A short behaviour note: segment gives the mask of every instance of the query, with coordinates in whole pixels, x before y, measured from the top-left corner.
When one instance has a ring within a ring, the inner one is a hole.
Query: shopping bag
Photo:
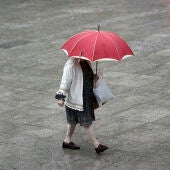
[[[110,100],[114,98],[113,94],[112,94],[111,90],[108,86],[104,81],[103,78],[99,78],[96,83],[96,87],[93,88],[93,92],[96,99],[98,103],[99,107],[101,106]]]

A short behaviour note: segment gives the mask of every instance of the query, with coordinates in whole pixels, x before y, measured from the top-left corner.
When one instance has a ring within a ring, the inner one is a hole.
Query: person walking
[[[108,149],[108,147],[104,145],[101,144],[96,138],[92,124],[92,121],[95,121],[94,107],[93,103],[94,99],[93,90],[94,82],[97,81],[98,76],[94,74],[89,61],[83,59],[77,58],[72,58],[68,58],[63,70],[63,73],[59,89],[56,93],[55,97],[57,100],[58,105],[62,107],[65,105],[66,115],[68,124],[67,127],[67,133],[62,145],[63,148],[72,149],[80,149],[80,147],[73,142],[72,141],[72,136],[78,123],[82,126],[84,127],[84,129],[91,141],[94,146],[96,153],[99,153],[104,151]]]

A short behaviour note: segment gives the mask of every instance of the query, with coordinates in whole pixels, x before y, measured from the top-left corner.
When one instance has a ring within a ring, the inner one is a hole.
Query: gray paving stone
[[[156,123],[165,125],[170,126],[170,116],[169,115],[162,118],[155,121],[153,122]]]
[[[66,125],[67,123],[65,116],[65,112],[59,112],[58,114],[54,114],[53,116],[46,117],[45,119],[34,121],[31,122],[31,125],[34,125],[48,127],[54,129],[56,129],[59,133],[64,127],[64,129],[68,126]]]
[[[6,43],[0,44],[0,48],[7,49],[9,49],[17,46],[24,45],[30,43],[31,43],[31,41],[25,40],[14,40],[16,41],[11,41]]]
[[[0,1],[0,33],[1,37],[0,42],[0,169],[5,170],[63,170],[67,169],[72,170],[78,169],[87,170],[109,169],[122,170],[169,170],[170,136],[169,120],[170,102],[170,80],[169,76],[170,72],[169,47],[170,34],[169,29],[169,2],[166,0],[149,1],[145,0],[141,1],[137,0],[112,0],[60,1],[53,0],[47,1],[23,1],[17,0],[14,2],[7,0],[5,1]],[[94,127],[98,140],[109,146],[109,150],[99,155],[96,154],[92,144],[89,140],[82,127],[77,126],[73,140],[82,147],[79,151],[63,150],[61,145],[66,133],[66,121],[64,108],[60,108],[56,103],[54,96],[58,88],[63,70],[63,66],[66,61],[67,57],[60,49],[61,45],[71,36],[86,29],[96,29],[99,23],[101,25],[101,29],[115,32],[127,41],[134,52],[135,56],[119,62],[109,62],[107,61],[99,62],[99,69],[103,70],[105,80],[111,88],[115,97],[114,99],[95,111],[96,115],[96,120],[94,123]]]
[[[8,118],[10,117],[10,119],[6,120],[6,118],[3,119],[5,120],[13,123],[17,125],[20,125],[27,124],[36,120],[42,119],[43,118],[47,118],[51,115],[55,114],[55,112],[54,111],[49,109],[41,108],[30,106],[24,106],[26,107],[22,107],[15,110],[9,110],[11,111],[1,113],[1,114],[4,118],[4,115]],[[6,116],[7,114],[8,116],[8,117]]]
[[[137,127],[119,135],[120,136],[110,138],[110,144],[112,141],[112,145],[117,145],[115,147],[121,150],[123,150],[137,153],[138,154],[145,152],[149,149],[153,147],[156,147],[156,145],[169,141],[170,135],[170,130],[167,126],[160,124],[148,123],[150,124],[145,124]]]
[[[111,118],[106,119],[106,121],[104,124],[103,120],[101,124],[98,120],[95,126],[96,130],[96,134],[98,135],[102,135],[106,137],[111,136],[116,136],[131,129],[136,128],[139,126],[143,125],[144,123],[145,122],[133,121],[126,119],[119,118],[115,118],[111,116],[108,116]],[[113,121],[110,121],[111,120]]]
[[[135,157],[135,154],[131,154],[133,155],[127,159],[121,160],[120,162],[116,162],[111,165],[105,167],[104,170],[115,169],[121,169],[119,170],[128,169],[137,169],[141,170],[145,169],[150,170],[156,170],[163,169],[168,170],[169,168],[169,148],[169,144],[165,143],[158,145],[146,151],[146,153],[142,156],[136,155]],[[146,156],[144,156],[144,155],[148,155]]]
[[[168,115],[169,109],[164,107],[162,107],[158,105],[150,103],[142,105],[141,105],[124,112],[120,113],[117,115],[116,116],[116,117],[120,117],[130,120],[142,121],[147,122],[151,122],[161,118]],[[144,106],[146,110],[143,110]]]

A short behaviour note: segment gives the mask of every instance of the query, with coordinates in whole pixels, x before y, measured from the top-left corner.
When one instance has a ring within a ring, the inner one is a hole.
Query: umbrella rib
[[[95,40],[93,53],[92,57],[92,61],[94,61],[94,57],[95,49],[98,37],[98,36],[100,32],[99,31],[96,37],[96,40]]]
[[[91,33],[82,37],[79,39],[77,41],[74,45],[70,51],[68,55],[68,57],[70,53],[71,55],[71,53],[76,46],[79,42],[80,41],[88,36],[89,36],[95,33],[94,31],[93,33]],[[83,49],[82,48],[82,50],[83,50]]]
[[[131,52],[130,54],[127,54],[124,56],[123,57],[123,58],[121,57],[122,60],[124,57],[127,57],[125,56],[128,55],[134,55],[132,51],[126,41],[124,40],[120,37],[115,33],[114,32],[115,35],[112,34],[114,33],[108,32],[106,32],[106,34],[110,34],[113,36],[117,36],[121,39],[122,39],[122,42],[121,43],[125,42],[123,43],[128,47]],[[124,50],[124,49],[123,48],[123,50]]]
[[[111,41],[114,45],[116,49],[117,53],[119,57],[119,59],[121,59],[120,55],[118,51],[118,49],[114,41],[112,41],[112,40],[109,36],[105,34],[102,35],[106,36],[109,40],[110,38]]]

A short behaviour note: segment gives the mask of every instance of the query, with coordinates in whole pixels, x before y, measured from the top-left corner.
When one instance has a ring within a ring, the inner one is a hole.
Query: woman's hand
[[[63,107],[64,105],[64,100],[58,100],[57,102],[59,106]]]

